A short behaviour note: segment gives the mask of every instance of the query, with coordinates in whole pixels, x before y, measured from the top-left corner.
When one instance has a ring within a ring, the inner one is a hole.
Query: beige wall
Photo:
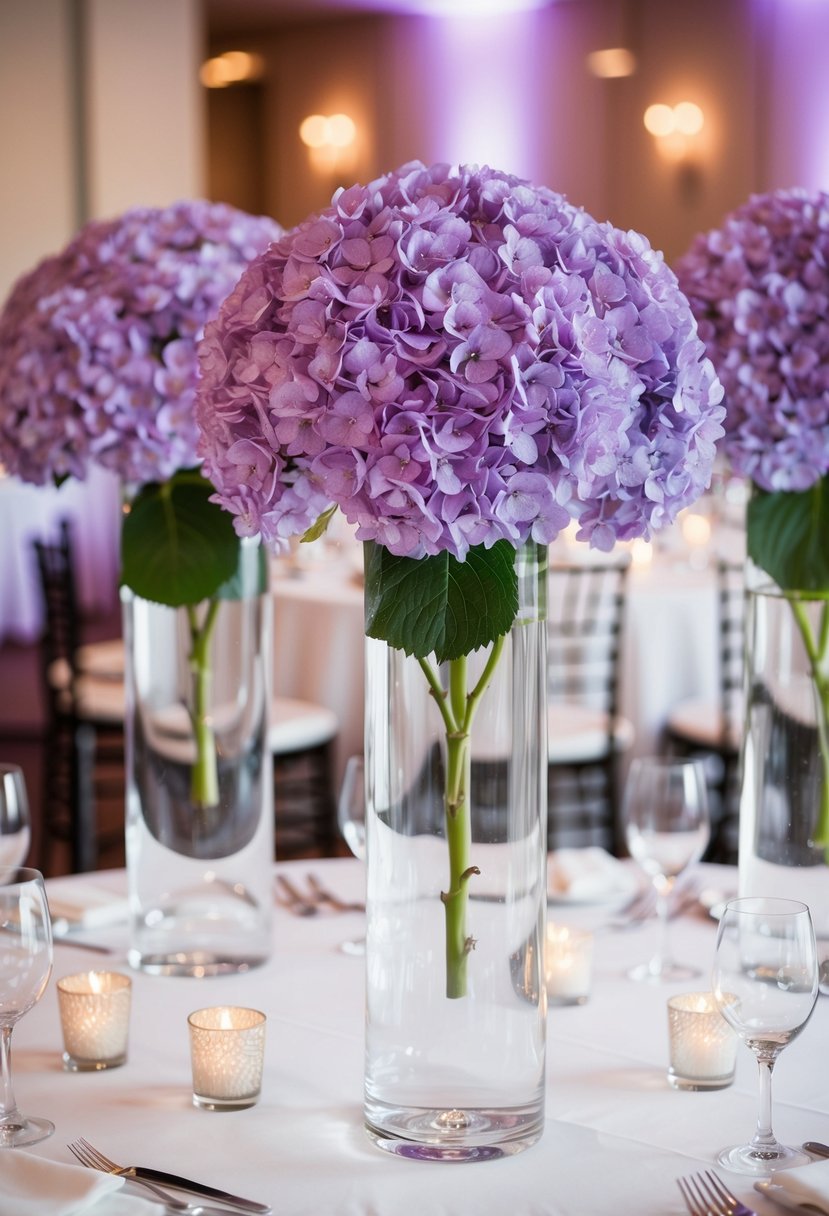
[[[364,180],[411,159],[478,160],[495,113],[510,112],[516,119],[514,148],[507,147],[498,166],[556,188],[601,218],[644,231],[671,261],[683,253],[695,232],[715,225],[753,191],[796,184],[829,188],[829,89],[824,64],[829,38],[829,3],[804,0],[557,0],[534,14],[515,15],[502,31],[495,56],[476,43],[483,21],[471,26],[466,45],[435,37],[437,18],[382,15],[359,18],[329,17],[258,36],[225,36],[215,49],[257,44],[268,60],[265,157],[268,210],[287,225],[326,203],[336,179],[313,173],[296,135],[299,122],[306,113],[346,109],[359,122],[362,142],[351,164],[344,167],[343,180]],[[645,107],[656,100],[671,103],[694,99],[705,110],[706,126],[691,155],[679,162],[664,159],[641,122]],[[597,80],[585,70],[587,52],[620,43],[634,50],[639,71],[627,80]],[[463,144],[454,139],[458,106],[469,106],[468,89],[478,90],[479,125]],[[467,59],[477,61],[478,77],[457,89]],[[818,117],[803,125],[806,112]]]
[[[46,255],[62,247],[87,217],[113,214],[134,205],[159,205],[205,193],[203,97],[196,73],[204,49],[200,0],[59,0],[0,0],[0,161],[3,187],[0,193],[0,300],[4,299],[14,280]]]

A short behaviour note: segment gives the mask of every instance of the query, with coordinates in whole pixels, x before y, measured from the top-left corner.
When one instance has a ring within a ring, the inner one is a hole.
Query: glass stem
[[[0,1108],[0,1127],[8,1128],[22,1125],[22,1118],[17,1108],[12,1086],[11,1063],[11,1045],[12,1025],[5,1025],[0,1028],[0,1070],[2,1074],[2,1108]]]
[[[668,882],[662,882],[656,889],[656,910],[660,928],[659,948],[652,967],[655,974],[659,974],[670,961],[671,955],[669,913],[669,900],[672,884]]]
[[[759,1098],[757,1128],[751,1143],[753,1147],[761,1152],[777,1148],[777,1142],[772,1129],[772,1074],[776,1058],[772,1055],[758,1055],[759,1077]]]

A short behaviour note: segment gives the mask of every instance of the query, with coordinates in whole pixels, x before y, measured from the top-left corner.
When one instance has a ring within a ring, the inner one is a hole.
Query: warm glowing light
[[[704,125],[704,115],[702,110],[695,102],[683,101],[672,107],[662,103],[653,104],[646,109],[643,119],[645,127],[651,134],[660,139],[675,135],[686,136],[694,136],[700,133]]]
[[[674,114],[672,108],[665,104],[657,103],[649,106],[645,111],[643,120],[645,126],[649,133],[659,138],[670,135],[675,129]]]
[[[630,547],[632,563],[637,568],[647,567],[651,564],[653,557],[653,549],[651,543],[641,538],[636,538],[631,543]]]
[[[587,57],[587,66],[591,74],[600,78],[620,78],[632,75],[636,69],[636,59],[632,52],[625,48],[615,47],[591,52]]]
[[[233,84],[260,79],[264,69],[262,57],[245,51],[229,51],[207,60],[202,65],[199,75],[201,83],[208,88],[222,88]]]
[[[347,115],[340,112],[329,117],[328,122],[328,142],[338,148],[344,148],[353,143],[356,135],[356,127],[354,121]]]
[[[691,136],[698,134],[702,130],[704,123],[704,115],[702,110],[696,103],[685,101],[676,105],[673,110],[675,128],[680,134]]]
[[[328,120],[325,116],[317,114],[307,116],[300,125],[299,130],[300,138],[305,145],[311,148],[322,148],[328,141]]]
[[[324,148],[341,149],[350,146],[356,139],[356,125],[350,117],[342,112],[329,116],[317,114],[307,116],[300,125],[299,132],[302,142],[311,149],[320,149]]]

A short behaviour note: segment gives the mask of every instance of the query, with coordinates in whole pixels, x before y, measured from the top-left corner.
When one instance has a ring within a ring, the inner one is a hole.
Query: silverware
[[[173,1211],[186,1212],[193,1216],[209,1216],[220,1213],[226,1216],[228,1207],[249,1213],[255,1213],[264,1216],[271,1212],[271,1207],[195,1181],[162,1171],[140,1166],[118,1166],[82,1137],[68,1145],[71,1152],[85,1166],[123,1177],[146,1188],[153,1193]],[[170,1195],[159,1183],[198,1196],[216,1200],[226,1207],[216,1208],[193,1204]]]
[[[718,1176],[709,1170],[704,1172],[678,1179],[677,1184],[681,1192],[690,1216],[758,1216],[755,1212],[734,1196]]]
[[[324,886],[315,874],[308,873],[306,880],[314,895],[317,902],[327,904],[337,912],[362,912],[366,911],[364,903],[355,901],[351,902],[343,900]]]
[[[317,904],[303,896],[290,880],[283,875],[278,874],[275,879],[277,890],[283,892],[282,898],[277,894],[277,900],[290,911],[299,916],[309,916],[316,915],[318,911]]]
[[[829,1158],[829,1145],[814,1141],[807,1141],[802,1146],[804,1151],[822,1158]]]

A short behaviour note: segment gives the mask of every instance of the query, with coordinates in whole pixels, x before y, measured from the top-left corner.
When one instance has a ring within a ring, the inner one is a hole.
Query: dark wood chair
[[[619,757],[633,743],[633,725],[619,713],[619,676],[629,560],[551,564],[549,579],[548,635],[548,722],[549,772],[548,848],[599,845],[618,855],[624,852],[619,825]]]
[[[686,699],[672,708],[665,729],[666,748],[674,754],[699,756],[705,759],[711,802],[712,835],[704,860],[736,864],[738,852],[740,776],[739,765],[744,722],[745,569],[743,564],[719,560],[717,565],[718,643],[718,697],[713,701],[702,698]]]
[[[107,865],[123,862],[125,789],[123,719],[123,685],[87,674],[78,665],[81,637],[71,532],[68,522],[62,520],[56,541],[33,541],[44,611],[44,627],[40,642],[41,675],[48,715],[43,772],[43,865],[48,865],[56,845],[68,846],[70,866],[75,873],[95,869],[105,853]]]

